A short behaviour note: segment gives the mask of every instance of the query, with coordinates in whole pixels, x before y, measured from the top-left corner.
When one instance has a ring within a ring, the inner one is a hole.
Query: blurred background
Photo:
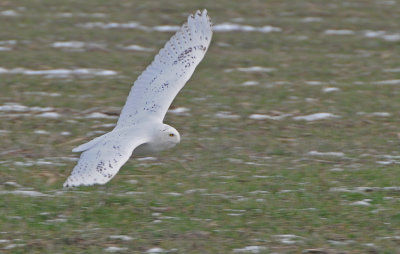
[[[336,253],[397,253],[400,248],[400,61],[400,0],[335,0],[163,1],[121,0],[55,1],[1,0],[0,8],[0,252],[11,253]],[[72,148],[112,129],[133,83],[159,50],[191,13],[204,8],[208,9],[215,31],[210,49],[190,80],[175,100],[165,120],[182,134],[180,145],[156,156],[129,160],[114,179],[107,185],[64,190],[62,185],[80,156],[71,152]]]

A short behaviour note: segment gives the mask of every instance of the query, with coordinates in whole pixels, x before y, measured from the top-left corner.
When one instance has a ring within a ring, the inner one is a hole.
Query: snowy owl
[[[206,10],[198,11],[194,14],[189,16],[187,21],[156,55],[153,61],[138,78],[131,89],[126,102],[122,110],[116,126],[113,130],[73,149],[72,152],[82,152],[77,164],[63,186],[68,187],[99,184],[104,184],[111,180],[132,155],[144,155],[164,150],[173,147],[180,142],[180,134],[175,128],[163,123],[165,115],[174,98],[189,79],[197,66],[203,58],[210,44],[212,36],[212,26]]]

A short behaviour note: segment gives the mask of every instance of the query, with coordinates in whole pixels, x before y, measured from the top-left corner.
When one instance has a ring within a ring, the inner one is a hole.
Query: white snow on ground
[[[0,51],[8,51],[12,50],[12,48],[0,46]]]
[[[233,114],[230,112],[224,111],[222,111],[215,114],[216,119],[217,118],[226,119],[237,119],[241,117],[238,115]]]
[[[388,117],[392,116],[392,114],[387,112],[374,112],[370,113],[362,112],[357,112],[357,115],[375,116],[382,117]]]
[[[247,246],[243,248],[241,248],[233,249],[233,253],[258,253],[267,249],[266,247],[262,246]]]
[[[100,22],[91,22],[87,23],[79,24],[76,26],[84,28],[94,28],[111,29],[120,28],[131,29],[135,29],[148,30],[148,28],[139,24],[138,22],[119,23],[113,22],[106,23]]]
[[[1,11],[0,14],[0,15],[5,16],[13,17],[15,16],[19,16],[19,13],[15,12],[17,11],[11,10],[3,10],[5,11]]]
[[[304,83],[308,85],[321,85],[324,83],[320,81],[305,81]]]
[[[25,244],[10,244],[6,246],[2,249],[6,250],[15,249],[13,248],[21,247],[25,246]]]
[[[117,252],[126,251],[129,249],[125,247],[124,247],[108,246],[110,247],[105,248],[104,251],[107,252]]]
[[[0,194],[12,194],[25,196],[34,197],[48,197],[51,195],[44,194],[40,192],[35,191],[23,190],[15,190],[11,191],[0,191]]]
[[[160,31],[158,32],[175,32],[179,30],[180,28],[180,26],[168,25],[159,25],[161,26],[156,26],[148,30]]]
[[[117,240],[128,241],[135,239],[131,237],[126,235],[112,235],[108,237],[111,239],[115,239]]]
[[[400,34],[397,33],[391,34],[385,31],[380,30],[378,31],[366,30],[368,31],[364,31],[364,36],[368,38],[380,38],[386,41],[393,42],[395,42],[400,41]]]
[[[54,112],[45,112],[43,113],[42,113],[38,115],[36,116],[38,117],[47,118],[54,119],[59,118],[62,116],[58,113]]]
[[[284,234],[280,235],[274,235],[273,237],[279,241],[280,242],[284,244],[288,244],[289,245],[299,243],[303,241],[300,239],[304,239],[303,238],[299,236],[290,234]]]
[[[256,27],[248,25],[242,25],[233,23],[225,22],[227,23],[218,24],[212,27],[215,32],[229,32],[234,31],[253,32],[259,32],[263,33],[278,32],[282,31],[282,29],[277,27],[269,26]]]
[[[152,248],[146,251],[146,253],[160,253],[165,252],[165,250],[161,248],[157,247],[153,247],[155,248]]]
[[[57,13],[56,12],[55,17],[67,18],[76,17],[83,17],[88,18],[86,17],[97,18],[104,18],[108,16],[108,14],[102,13],[71,13],[65,12],[63,13]]]
[[[134,44],[131,45],[120,47],[125,50],[137,51],[146,52],[151,52],[155,50],[151,48],[148,48],[144,47]]]
[[[26,92],[24,92],[24,94],[31,95],[46,96],[53,97],[57,97],[62,95],[59,93],[53,93],[43,92],[39,92],[31,91],[33,92],[28,91]]]
[[[8,40],[4,41],[0,41],[0,45],[16,45],[17,41],[15,40]]]
[[[44,130],[35,130],[34,133],[37,134],[41,135],[45,135],[49,134],[49,132]]]
[[[178,107],[173,109],[168,110],[168,113],[171,113],[177,115],[183,115],[187,116],[191,114],[187,113],[191,110],[188,108],[182,107]]]
[[[400,85],[400,79],[395,79],[397,80],[387,80],[381,81],[377,81],[373,84],[380,85]]]
[[[119,117],[117,116],[113,116],[98,112],[94,112],[89,114],[85,117],[91,119],[98,119],[96,118],[102,119],[100,118],[107,119],[114,119]]]
[[[251,67],[241,67],[234,69],[227,69],[223,71],[226,72],[233,72],[231,71],[235,70],[243,72],[272,72],[277,70],[274,68],[263,67],[257,66],[253,66]]]
[[[319,22],[323,21],[323,19],[319,17],[305,17],[304,19],[303,17],[300,21],[300,22],[307,23],[315,22]]]
[[[92,28],[113,29],[117,28],[132,29],[138,29],[146,31],[171,32],[179,31],[180,26],[172,25],[161,25],[152,27],[144,26],[137,22],[131,21],[133,22],[121,23],[111,22],[107,23],[99,22],[92,22],[77,24],[78,27],[87,28]],[[248,25],[244,25],[226,22],[219,24],[213,26],[213,30],[216,32],[230,32],[234,31],[249,32],[259,32],[263,33],[278,32],[282,31],[282,29],[277,27],[269,26],[265,26],[257,27]]]
[[[53,108],[49,107],[30,107],[26,106],[16,103],[6,103],[1,106],[0,107],[0,111],[15,112],[44,112],[54,110]]]
[[[325,87],[327,88],[323,88],[322,91],[322,92],[327,93],[339,91],[341,90],[340,88],[332,87]]]
[[[245,82],[244,82],[240,85],[245,86],[253,86],[261,84],[257,81],[247,81]]]
[[[273,116],[261,114],[253,114],[249,116],[250,119],[257,120],[266,120],[264,119],[273,120],[281,120],[289,116],[291,116],[291,114],[284,114],[276,116]]]
[[[329,29],[324,31],[324,34],[329,35],[351,35],[355,33],[353,30],[341,29],[337,30],[333,29]]]
[[[74,48],[76,49],[85,47],[85,42],[75,41],[66,41],[64,42],[53,42],[51,46],[55,48]]]
[[[182,196],[182,194],[180,193],[173,192],[170,192],[166,193],[162,193],[163,195],[172,196]]]
[[[372,204],[368,203],[372,201],[371,199],[363,199],[365,200],[357,201],[350,203],[350,205],[357,206],[369,206]]]
[[[384,69],[383,72],[400,72],[400,68],[392,68],[390,69]]]
[[[316,114],[312,114],[303,116],[298,116],[293,118],[294,120],[298,120],[313,121],[317,120],[330,119],[339,118],[341,117],[330,113],[314,113]]]
[[[97,43],[89,43],[78,41],[65,41],[63,42],[56,42],[52,43],[51,47],[56,48],[63,49],[71,51],[77,51],[81,52],[82,51],[86,48],[103,48],[107,47],[103,44]]]
[[[60,69],[38,70],[31,70],[23,68],[6,69],[1,67],[0,68],[0,75],[5,74],[12,74],[35,75],[44,75],[49,78],[56,78],[74,76],[86,75],[97,76],[108,76],[115,75],[118,73],[116,72],[111,70],[97,69],[88,69],[84,68],[74,69]]]
[[[346,155],[342,152],[321,152],[315,151],[311,151],[307,153],[309,154],[307,155],[316,156],[328,156],[339,157],[343,157]]]

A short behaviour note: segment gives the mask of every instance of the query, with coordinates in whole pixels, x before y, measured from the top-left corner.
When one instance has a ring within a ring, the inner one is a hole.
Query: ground
[[[219,1],[51,1],[0,1],[0,250],[5,253],[253,253],[397,253],[400,248],[400,65],[398,59],[400,36],[400,2],[396,0],[322,1],[289,0]],[[210,49],[191,79],[175,100],[165,120],[181,132],[182,142],[176,147],[151,158],[131,159],[108,185],[63,190],[62,184],[71,171],[79,155],[71,152],[72,148],[112,128],[133,82],[171,35],[174,27],[183,23],[189,13],[206,7],[216,28]]]

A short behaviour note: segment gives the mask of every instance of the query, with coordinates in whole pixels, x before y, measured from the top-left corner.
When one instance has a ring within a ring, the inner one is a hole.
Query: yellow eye
[[[169,136],[172,137],[175,135],[172,133],[170,133]]]

